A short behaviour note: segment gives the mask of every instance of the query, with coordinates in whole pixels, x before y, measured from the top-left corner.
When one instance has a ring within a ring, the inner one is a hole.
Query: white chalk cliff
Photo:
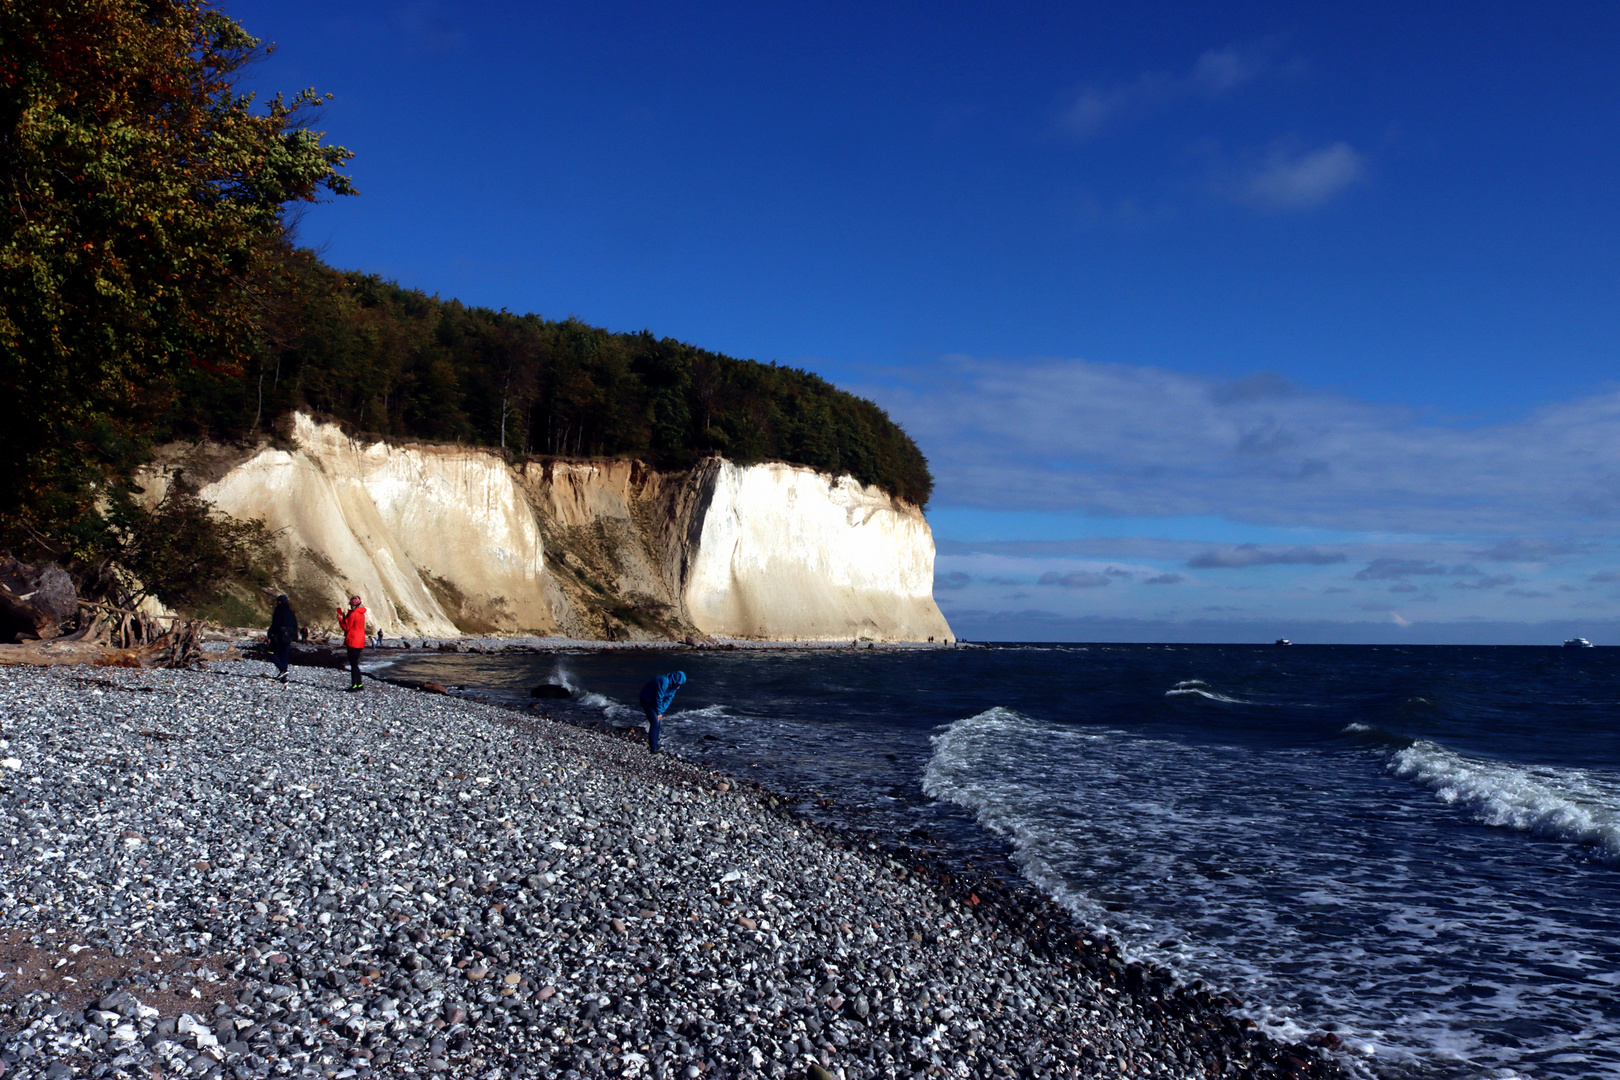
[[[693,558],[684,583],[684,598],[691,622],[713,635],[746,638],[829,640],[847,638],[950,638],[950,631],[933,598],[934,543],[922,513],[846,476],[833,479],[807,468],[776,464],[741,467],[724,461],[712,467]]]
[[[462,633],[535,633],[587,638],[652,639],[691,635],[774,640],[953,640],[932,595],[934,544],[921,510],[850,479],[781,464],[739,466],[716,458],[684,472],[658,471],[631,461],[556,461],[510,466],[494,452],[460,447],[353,440],[336,426],[295,415],[291,447],[264,446],[243,459],[216,464],[199,493],[226,515],[264,521],[285,557],[284,586],[304,620],[319,626],[351,591],[364,596],[374,623],[393,633],[447,638]],[[177,454],[168,460],[197,476],[196,466]],[[148,474],[149,489],[161,487],[162,468]]]

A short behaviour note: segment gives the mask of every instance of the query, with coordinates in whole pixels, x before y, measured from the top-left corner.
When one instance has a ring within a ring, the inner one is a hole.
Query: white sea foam
[[[1610,976],[1607,922],[1591,925],[1525,901],[1542,883],[1514,878],[1515,854],[1483,829],[1459,838],[1424,798],[1378,807],[1377,821],[1344,812],[1343,785],[1372,781],[1392,753],[1289,751],[1200,738],[1161,738],[1109,727],[1051,722],[998,706],[937,731],[922,781],[925,793],[967,809],[983,827],[1007,839],[1020,872],[1086,925],[1116,934],[1129,954],[1167,964],[1182,974],[1231,988],[1249,1003],[1242,1011],[1279,1039],[1294,1040],[1330,1020],[1352,1051],[1345,1063],[1359,1076],[1429,1075],[1508,1076],[1520,1057],[1567,1053],[1572,1066],[1546,1075],[1575,1076],[1592,1061],[1590,1048],[1565,1031],[1613,1032],[1615,1024],[1589,986]],[[1584,789],[1569,771],[1518,772],[1539,778],[1544,802],[1595,791],[1602,806],[1620,806],[1620,790],[1588,777]],[[1463,759],[1431,744],[1413,749],[1404,741],[1390,749],[1436,773]],[[1463,852],[1496,868],[1475,878],[1450,879],[1438,892],[1428,884]],[[1524,1046],[1505,1050],[1481,1035],[1510,1016]],[[1367,737],[1386,734],[1373,725],[1353,724],[1346,729]]]
[[[629,706],[604,695],[589,691],[575,693],[574,700],[585,706],[597,709],[610,720],[622,725],[645,727],[645,715],[639,705]],[[715,733],[723,732],[729,725],[725,722],[740,719],[729,714],[723,705],[712,705],[704,707],[684,710],[675,708],[665,716],[665,731],[667,736],[672,730],[669,724],[689,724],[700,721],[716,722],[706,726],[706,730]]]
[[[598,709],[609,718],[614,720],[640,718],[641,714],[640,709],[627,706],[610,697],[591,691],[575,691],[573,699],[583,705]]]
[[[734,719],[724,705],[716,704],[692,709],[680,709],[672,711],[670,718],[676,718],[685,720],[702,719]]]
[[[1093,930],[1119,935],[1127,958],[1167,963],[1186,976],[1219,977],[1209,963],[1208,940],[1186,926],[1109,907],[1108,881],[1121,867],[1087,881],[1074,878],[1075,863],[1099,847],[1110,848],[1131,834],[1117,831],[1122,819],[1141,834],[1186,835],[1199,831],[1201,813],[1133,801],[1118,821],[1086,792],[1093,784],[1099,793],[1114,787],[1112,774],[1121,771],[1140,776],[1146,771],[1163,767],[1161,781],[1172,784],[1183,768],[1196,767],[1184,748],[1171,741],[1138,738],[1121,731],[1049,724],[1008,708],[996,707],[956,722],[932,738],[934,753],[924,769],[923,792],[971,810],[980,825],[1010,841],[1020,873]],[[1274,1035],[1291,1041],[1306,1031],[1288,1011],[1256,1003],[1247,1012]],[[1184,860],[1175,856],[1158,863],[1148,844],[1133,854],[1157,865],[1144,876],[1157,879],[1185,874]],[[1245,997],[1262,973],[1240,960],[1228,972],[1247,967]],[[1248,920],[1266,920],[1263,910],[1249,909]],[[1014,771],[994,763],[1018,762]],[[1168,947],[1148,944],[1176,938]]]
[[[1371,733],[1380,730],[1373,726],[1358,722],[1351,722],[1342,729],[1342,733]]]
[[[606,695],[580,687],[574,680],[571,671],[559,664],[550,676],[550,681],[569,690],[573,701],[588,708],[597,709],[611,720],[644,724],[644,714],[639,704],[626,704]],[[707,719],[723,718],[727,715],[724,706],[713,705],[702,708],[687,710],[674,709],[668,718]]]
[[[931,739],[935,750],[924,770],[922,789],[929,797],[949,801],[972,811],[982,826],[1013,841],[1022,874],[1077,915],[1088,917],[1100,930],[1100,907],[1089,897],[1075,890],[1041,853],[1046,838],[1041,834],[1042,813],[1027,813],[1030,804],[1007,799],[1003,778],[982,768],[985,761],[994,759],[1006,743],[1042,733],[1040,723],[1014,710],[998,706],[956,722]],[[1084,740],[1082,733],[1047,731],[1046,735]]]
[[[1199,679],[1190,679],[1178,682],[1166,693],[1166,697],[1189,696],[1198,696],[1206,699],[1237,704],[1253,704],[1252,702],[1222,694],[1212,689],[1206,681]]]
[[[582,689],[574,681],[568,668],[562,664],[557,664],[548,680],[551,684],[563,687],[576,694]]]
[[[1544,837],[1592,846],[1605,864],[1620,865],[1620,776],[1590,770],[1518,765],[1460,754],[1432,741],[1420,740],[1392,755],[1391,772],[1431,789],[1442,803],[1459,808],[1479,822]]]
[[[1066,784],[1049,786],[1039,781],[1055,779],[1063,764],[1084,762],[1086,745],[1106,742],[1123,733],[1049,725],[1012,709],[998,706],[955,722],[931,739],[934,751],[923,772],[922,789],[929,797],[952,802],[973,812],[980,825],[1012,841],[1015,860],[1024,876],[1088,924],[1101,930],[1108,923],[1103,902],[1073,885],[1054,864],[1075,837],[1066,834],[1077,822],[1067,808],[1076,793]],[[1004,770],[986,766],[1004,759],[1013,753],[1032,774],[1026,781],[1012,780]]]
[[[1236,704],[1252,704],[1246,700],[1225,695],[1208,688],[1208,684],[1198,680],[1189,680],[1178,683],[1164,694],[1167,697],[1196,696],[1206,699]]]

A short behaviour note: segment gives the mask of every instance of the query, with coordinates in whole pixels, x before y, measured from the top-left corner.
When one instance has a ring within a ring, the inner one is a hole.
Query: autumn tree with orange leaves
[[[260,104],[237,88],[238,75],[264,50],[237,24],[205,0],[0,0],[0,545],[72,560],[90,558],[108,524],[102,514],[139,458],[148,417],[169,378],[190,368],[237,371],[261,339],[262,281],[284,241],[284,214],[288,205],[352,191],[340,168],[350,155],[307,128],[310,112],[324,100],[312,90]]]

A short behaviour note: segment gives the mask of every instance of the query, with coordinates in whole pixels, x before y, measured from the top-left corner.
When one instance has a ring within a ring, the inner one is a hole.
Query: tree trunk
[[[48,640],[61,636],[78,618],[78,601],[72,581],[66,572],[53,564],[32,565],[10,559],[0,562],[0,642]]]

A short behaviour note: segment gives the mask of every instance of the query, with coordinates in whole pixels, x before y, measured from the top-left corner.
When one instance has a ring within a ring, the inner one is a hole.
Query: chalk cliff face
[[[742,467],[723,462],[710,467],[692,561],[684,583],[684,599],[692,622],[719,637],[824,640],[871,638],[949,639],[950,631],[932,596],[934,549],[931,532],[921,512],[847,476],[833,479],[806,468],[777,464]]]
[[[705,632],[686,616],[682,584],[690,555],[688,537],[691,522],[700,509],[692,472],[657,472],[632,461],[553,461],[514,469],[545,538],[548,577],[555,594],[554,615],[566,635],[579,638],[664,639]]]
[[[632,461],[557,461],[510,466],[493,452],[456,447],[355,441],[338,428],[298,414],[294,419],[293,449],[262,448],[239,461],[215,462],[199,493],[228,515],[263,520],[286,557],[286,589],[306,620],[320,626],[343,597],[358,591],[385,632],[441,637],[467,633],[531,633],[628,640],[678,637],[690,634],[788,640],[951,640],[951,631],[931,597],[934,551],[930,530],[920,511],[852,480],[780,464],[740,467],[718,459],[682,472],[656,471]],[[147,477],[149,488],[162,482],[160,469]]]
[[[386,631],[441,636],[522,628],[545,633],[557,629],[547,592],[542,540],[534,516],[504,462],[494,454],[458,448],[352,442],[339,428],[297,415],[293,433],[297,450],[264,449],[203,488],[198,493],[233,518],[259,518],[275,533],[286,560],[289,590],[306,621],[315,622],[352,592],[362,595],[373,623]]]

